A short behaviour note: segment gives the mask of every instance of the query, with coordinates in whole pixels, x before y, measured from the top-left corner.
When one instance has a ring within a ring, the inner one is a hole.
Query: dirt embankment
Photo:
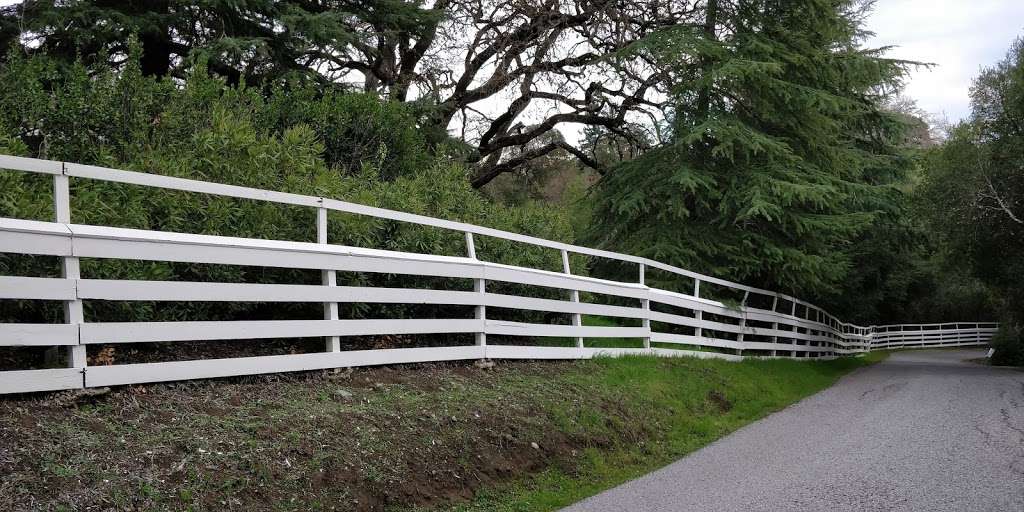
[[[383,510],[398,506],[427,506],[471,498],[476,490],[556,465],[570,472],[582,450],[640,443],[648,435],[637,409],[620,402],[612,395],[581,389],[575,379],[590,363],[515,363],[484,370],[468,364],[439,364],[267,376],[120,388],[100,396],[79,396],[70,392],[0,400],[0,508],[7,510],[282,510]]]

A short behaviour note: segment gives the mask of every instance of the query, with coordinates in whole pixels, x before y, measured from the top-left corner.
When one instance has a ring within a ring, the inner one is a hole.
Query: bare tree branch
[[[622,129],[629,124],[646,124],[655,132],[666,100],[665,77],[635,43],[662,27],[682,24],[701,25],[699,0],[441,0],[430,6],[440,15],[419,31],[389,31],[386,27],[353,17],[351,32],[366,34],[359,43],[336,49],[332,61],[339,73],[358,73],[365,76],[364,89],[402,102],[424,97],[438,98],[429,124],[453,130],[477,150],[468,160],[475,168],[473,186],[482,186],[498,175],[561,148],[595,169],[601,165],[583,160],[587,153],[566,142],[530,145],[569,124],[600,127],[640,145],[661,137],[636,138],[636,132]]]
[[[1005,200],[996,189],[990,177],[986,175],[984,178],[987,190],[979,192],[980,199],[983,200],[988,199],[995,202],[995,207],[982,204],[981,200],[978,202],[978,207],[989,210],[998,211],[1004,213],[1014,222],[1018,224],[1024,225],[1024,220],[1017,216],[1010,207]]]

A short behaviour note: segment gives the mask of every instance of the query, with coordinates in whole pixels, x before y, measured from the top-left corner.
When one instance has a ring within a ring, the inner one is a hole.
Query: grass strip
[[[466,363],[417,365],[198,381],[117,388],[103,396],[80,396],[69,392],[0,399],[0,510],[332,510],[345,511],[442,510],[535,511],[555,509],[659,467],[732,431],[834,383],[841,375],[879,358],[875,355],[826,361],[752,360],[738,363],[690,358],[626,357],[567,362],[500,362],[489,370]]]
[[[885,359],[889,352],[882,351],[855,358],[843,358],[829,361],[751,360],[738,363],[710,360],[680,362],[637,357],[599,360],[599,371],[574,375],[580,386],[605,390],[616,389],[629,397],[621,402],[648,413],[634,428],[644,434],[630,444],[609,450],[594,448],[585,451],[581,460],[573,467],[553,466],[538,474],[519,479],[512,483],[483,490],[470,502],[441,508],[453,512],[497,511],[518,512],[555,510],[655,470],[736,430],[828,387],[850,371]],[[577,428],[571,420],[557,426],[564,429]],[[582,428],[601,429],[597,424]]]

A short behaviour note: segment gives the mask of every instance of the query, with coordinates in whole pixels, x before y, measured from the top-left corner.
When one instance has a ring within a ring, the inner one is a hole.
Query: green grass
[[[625,357],[565,362],[504,362],[488,370],[461,363],[358,369],[351,373],[310,373],[120,388],[98,398],[76,401],[61,394],[0,401],[0,452],[12,455],[0,460],[0,510],[12,510],[29,501],[40,509],[223,510],[226,502],[241,510],[346,510],[551,511],[664,465],[736,429],[826,387],[847,372],[885,357],[883,352],[862,357],[823,361],[751,360],[738,363],[690,358]]]
[[[593,338],[585,340],[585,345],[589,347],[602,348],[643,348],[643,340],[638,338]],[[581,318],[583,326],[614,327],[619,327],[623,326],[621,319],[601,316],[593,316],[585,315]]]
[[[643,348],[643,339],[639,338],[627,338],[613,337],[611,338],[586,338],[584,342],[586,347],[605,348]],[[621,327],[628,326],[623,319],[602,316],[582,315],[581,322],[583,326],[612,327]],[[570,347],[575,346],[575,339],[571,338],[551,337],[552,338],[540,338],[536,340],[537,345],[548,346]]]
[[[661,467],[741,427],[830,386],[840,377],[857,368],[883,360],[888,352],[875,352],[858,358],[845,358],[829,361],[750,360],[741,363],[683,358],[676,360],[630,357],[596,360],[597,371],[577,374],[573,377],[579,386],[590,389],[613,390],[629,398],[623,401],[638,414],[632,417],[643,418],[633,427],[644,434],[634,442],[609,450],[585,449],[578,464],[569,468],[556,466],[506,485],[484,490],[473,501],[440,509],[455,512],[497,511],[518,512],[555,510]],[[708,398],[714,393],[720,393],[728,402],[728,411]],[[567,430],[571,423],[556,426]],[[585,428],[600,428],[597,424]]]
[[[612,337],[610,338],[585,338],[584,343],[585,347],[600,348],[644,348],[644,342],[643,338],[630,338]],[[582,315],[581,321],[583,326],[612,327],[624,327],[632,325],[626,320],[619,318],[590,315]],[[735,353],[729,349],[695,345],[686,345],[674,343],[660,343],[656,342],[651,344],[652,347],[676,350],[727,353]],[[574,338],[552,337],[548,338],[538,338],[534,341],[538,346],[574,347],[576,342]]]

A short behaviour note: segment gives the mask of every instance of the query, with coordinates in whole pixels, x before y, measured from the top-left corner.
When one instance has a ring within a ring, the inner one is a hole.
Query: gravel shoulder
[[[833,387],[720,440],[660,470],[563,509],[567,512],[632,511],[636,512],[723,511],[997,511],[1024,510],[1024,371],[983,366],[967,361],[985,356],[982,350],[925,350],[895,353],[884,362],[854,372]]]

